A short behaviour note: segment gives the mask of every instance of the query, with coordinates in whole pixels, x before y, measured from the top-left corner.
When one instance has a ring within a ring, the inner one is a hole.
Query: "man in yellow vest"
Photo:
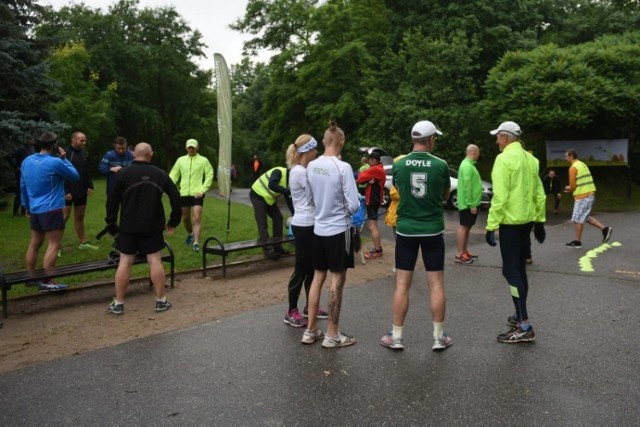
[[[263,240],[269,237],[267,217],[272,218],[272,229],[273,237],[282,237],[283,233],[283,217],[277,202],[278,197],[282,194],[284,194],[287,205],[292,215],[294,211],[289,188],[289,172],[287,168],[283,167],[274,167],[263,174],[253,183],[249,194],[250,200],[253,206],[255,219],[258,227],[259,238]],[[264,248],[265,256],[274,260],[287,253],[279,243],[272,247],[268,246]]]
[[[567,247],[578,248],[582,247],[581,239],[583,230],[584,222],[600,229],[603,237],[602,242],[605,243],[610,239],[612,232],[612,228],[604,225],[590,215],[595,199],[596,188],[592,176],[588,167],[578,159],[578,155],[576,151],[571,149],[566,151],[565,158],[571,165],[569,169],[569,184],[565,188],[566,193],[572,192],[575,200],[573,209],[572,220],[575,224],[575,240],[566,244]]]

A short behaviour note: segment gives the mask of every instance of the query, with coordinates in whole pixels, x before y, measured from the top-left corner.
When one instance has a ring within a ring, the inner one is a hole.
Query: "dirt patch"
[[[147,280],[135,281],[130,285],[125,303],[125,315],[116,317],[108,314],[105,310],[113,295],[112,284],[54,294],[50,294],[9,301],[10,318],[2,319],[5,328],[0,329],[0,373],[6,372],[31,365],[115,345],[142,337],[175,330],[272,305],[285,303],[287,299],[287,283],[292,271],[294,260],[292,256],[275,261],[261,259],[227,267],[227,278],[223,280],[220,269],[210,270],[208,278],[203,278],[200,271],[178,275],[174,289],[168,289],[167,294],[173,305],[172,309],[164,313],[154,313],[155,299]],[[347,287],[353,286],[393,275],[393,248],[389,243],[385,248],[385,257],[378,260],[368,260],[366,265],[360,264],[360,256],[356,260],[356,267],[347,273]],[[305,295],[303,290],[298,308],[304,307]],[[282,323],[282,318],[272,320]]]

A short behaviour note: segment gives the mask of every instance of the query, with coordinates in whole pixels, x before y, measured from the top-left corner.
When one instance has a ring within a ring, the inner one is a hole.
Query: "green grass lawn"
[[[73,216],[68,221],[62,245],[62,257],[58,259],[57,265],[71,264],[106,258],[111,249],[112,239],[108,234],[98,241],[94,237],[105,227],[105,179],[94,179],[95,191],[88,201],[85,219],[85,228],[88,236],[100,249],[96,251],[78,250],[78,239],[73,226]],[[247,240],[257,238],[257,230],[251,206],[231,203],[231,214],[230,231],[227,239],[227,201],[209,197],[204,200],[203,221],[200,246],[208,237],[216,236],[224,242]],[[21,271],[25,269],[24,255],[28,246],[30,238],[29,220],[25,217],[13,217],[10,209],[0,212],[0,226],[3,231],[3,243],[0,247],[0,269],[4,272]],[[194,253],[190,247],[185,245],[186,232],[181,223],[172,236],[166,236],[167,241],[173,249],[176,257],[176,271],[187,271],[201,268],[201,253]],[[113,280],[116,269],[64,278],[57,281],[73,286],[79,283]],[[19,285],[13,287],[9,293],[10,297],[20,295],[36,293],[36,289]],[[134,267],[132,277],[145,277],[148,273],[148,267],[144,264]],[[229,255],[228,261],[249,255],[262,253],[259,249]],[[46,246],[46,241],[40,251],[38,265],[39,269]],[[167,219],[169,215],[168,200],[165,195],[165,210]],[[220,262],[219,258],[212,257],[212,262]]]

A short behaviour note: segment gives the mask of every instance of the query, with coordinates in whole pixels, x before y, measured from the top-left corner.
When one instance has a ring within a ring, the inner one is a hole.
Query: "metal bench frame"
[[[274,237],[270,237],[266,239],[260,239],[236,242],[224,244],[221,240],[214,236],[206,239],[202,248],[202,273],[203,277],[206,277],[207,264],[206,258],[207,254],[222,256],[222,268],[223,278],[226,278],[226,259],[229,253],[252,249],[264,247],[276,244],[288,243],[294,241],[294,236],[284,235],[284,236]],[[214,241],[218,243],[210,247],[209,243]]]
[[[12,285],[36,281],[47,281],[54,278],[85,274],[85,273],[101,271],[117,268],[118,264],[106,259],[102,260],[90,261],[82,263],[63,265],[48,269],[39,269],[32,272],[23,271],[5,274],[0,271],[0,286],[2,289],[2,306],[4,319],[8,317],[8,301],[7,294]],[[173,250],[166,241],[165,246],[167,252],[162,255],[162,261],[170,264],[170,287],[174,288],[175,270],[175,258]],[[146,256],[134,257],[133,265],[147,263]]]

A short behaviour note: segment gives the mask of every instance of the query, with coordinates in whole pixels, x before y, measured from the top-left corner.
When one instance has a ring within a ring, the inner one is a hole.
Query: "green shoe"
[[[79,244],[78,249],[81,250],[98,250],[99,248],[98,246],[92,245],[89,241],[82,243]]]

